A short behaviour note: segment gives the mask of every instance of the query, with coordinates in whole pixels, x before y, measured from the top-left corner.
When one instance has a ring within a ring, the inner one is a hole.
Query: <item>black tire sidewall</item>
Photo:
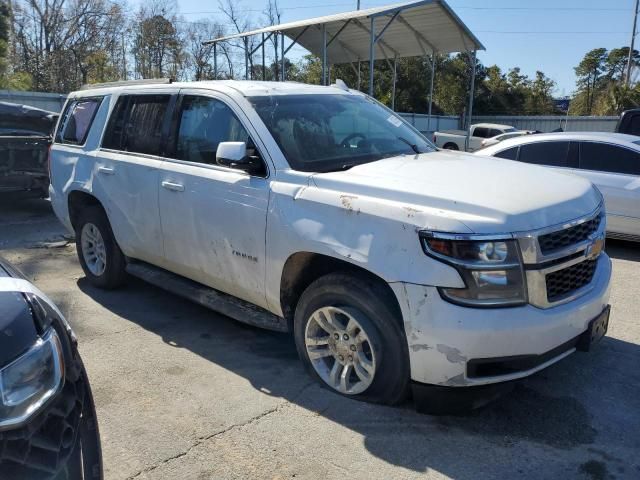
[[[326,388],[336,393],[341,393],[327,385],[317,373],[307,355],[305,343],[305,330],[311,314],[320,308],[328,306],[353,308],[362,313],[364,318],[358,319],[368,336],[376,358],[376,373],[372,384],[361,394],[343,396],[375,403],[396,404],[405,399],[408,391],[410,377],[407,342],[400,320],[390,304],[391,300],[386,292],[382,292],[378,285],[363,276],[337,273],[325,276],[315,281],[305,291],[297,304],[294,321],[294,336],[298,353],[308,372]]]
[[[124,270],[125,266],[124,257],[114,238],[108,219],[102,208],[95,206],[91,206],[82,210],[75,225],[76,246],[79,260],[85,275],[92,285],[100,288],[111,289],[119,286],[123,283],[125,274]],[[99,230],[105,244],[106,258],[106,263],[105,270],[102,275],[97,276],[92,273],[86,264],[82,248],[82,228],[88,223],[92,224]]]

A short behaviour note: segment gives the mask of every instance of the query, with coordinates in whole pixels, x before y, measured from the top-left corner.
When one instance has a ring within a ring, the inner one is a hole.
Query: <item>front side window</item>
[[[527,163],[542,165],[562,167],[568,167],[568,162],[569,142],[563,141],[556,141],[552,142],[539,142],[527,144],[521,146],[518,160]]]
[[[256,96],[249,99],[258,114],[275,140],[291,167],[297,170],[309,172],[321,172],[343,170],[358,164],[367,163],[399,155],[433,152],[436,148],[414,129],[392,112],[371,99],[357,95],[335,94],[303,94],[297,95]]]
[[[68,103],[59,125],[55,141],[59,143],[82,145],[85,143],[89,130],[103,97],[98,98],[90,98],[73,100]]]
[[[224,142],[243,142],[247,143],[248,150],[255,150],[248,133],[236,116],[226,104],[214,98],[194,96],[184,96],[179,116],[178,131],[174,155],[177,159],[199,163],[210,164],[216,164],[216,154],[219,143]],[[248,155],[254,155],[255,152],[248,151]]]
[[[105,148],[137,153],[156,155],[162,155],[164,142],[162,132],[163,124],[170,100],[170,95],[126,95],[119,98],[110,119],[102,145]]]
[[[581,142],[580,151],[580,168],[584,169],[626,174],[640,175],[640,153],[631,150],[623,147],[603,143],[589,142]]]

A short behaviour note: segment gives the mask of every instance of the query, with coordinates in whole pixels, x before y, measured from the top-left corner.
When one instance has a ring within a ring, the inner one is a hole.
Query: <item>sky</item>
[[[478,58],[487,66],[496,64],[505,71],[512,67],[519,66],[524,74],[533,76],[538,69],[557,82],[556,96],[569,95],[575,88],[575,76],[573,68],[578,64],[586,52],[594,48],[603,47],[609,49],[629,45],[632,27],[634,0],[537,0],[533,1],[513,0],[447,0],[450,6],[485,46],[486,50],[478,53]],[[357,0],[279,0],[285,22],[355,10]],[[219,13],[217,0],[177,0],[179,13],[188,21],[197,21],[202,18],[215,18],[224,24],[224,17]],[[265,25],[263,11],[267,0],[236,0],[237,8],[251,17],[254,25],[260,27]],[[400,0],[361,0],[361,9],[398,2]],[[298,56],[304,53],[303,49],[295,50]],[[640,47],[640,35],[635,46]]]

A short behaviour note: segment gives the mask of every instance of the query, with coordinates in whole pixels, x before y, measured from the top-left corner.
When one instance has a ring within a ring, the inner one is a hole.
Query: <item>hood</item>
[[[34,320],[29,306],[25,298],[21,293],[6,291],[0,291],[0,368],[7,364],[29,348],[34,344],[38,337]],[[9,271],[3,268],[4,263],[0,257],[0,284],[10,278]]]
[[[346,171],[315,174],[312,181],[319,187],[346,193],[395,201],[416,209],[425,208],[430,211],[442,212],[442,216],[459,219],[472,233],[507,233],[532,230],[559,224],[592,212],[601,203],[602,197],[589,181],[573,175],[538,166],[497,158],[476,156],[459,152],[440,151],[420,155],[395,157],[354,167]]]
[[[58,113],[43,110],[25,105],[15,104],[4,102],[0,102],[0,129],[11,131],[13,130],[17,131],[36,132],[44,136],[52,135],[58,117]]]

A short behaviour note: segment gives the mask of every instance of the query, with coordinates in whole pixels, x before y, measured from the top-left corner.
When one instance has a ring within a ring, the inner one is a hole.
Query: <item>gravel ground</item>
[[[84,280],[72,243],[68,243],[46,200],[0,203],[0,254],[13,262],[61,307],[77,334],[96,398],[107,479],[247,479],[324,478],[381,479],[431,478],[479,479],[527,478],[640,479],[640,389],[640,245],[610,242],[607,249],[614,261],[610,333],[593,353],[578,353],[517,385],[515,391],[489,406],[464,417],[433,417],[414,413],[410,405],[394,408],[369,405],[339,397],[315,385],[304,372],[290,337],[245,326],[134,279],[126,288],[107,293],[93,288]]]

